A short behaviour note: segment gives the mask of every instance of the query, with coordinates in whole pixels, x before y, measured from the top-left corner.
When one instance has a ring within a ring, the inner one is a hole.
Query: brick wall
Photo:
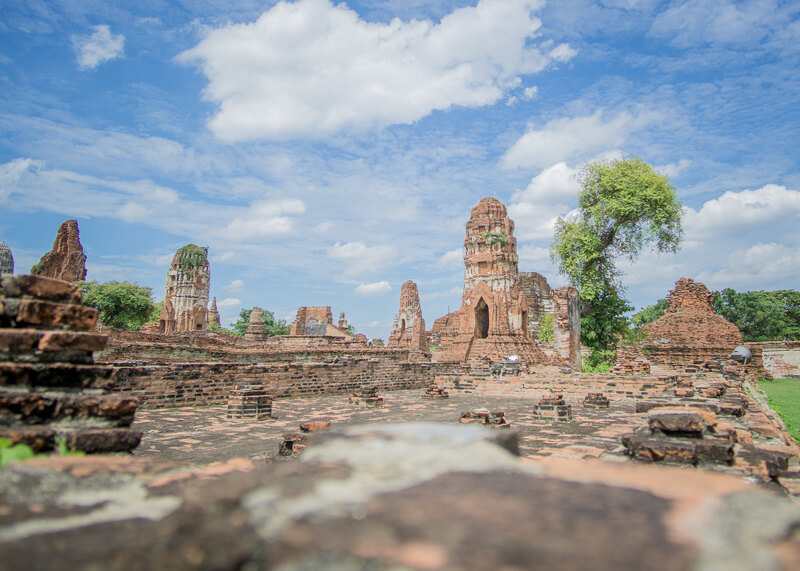
[[[237,385],[261,385],[272,397],[308,396],[354,392],[364,385],[377,385],[379,392],[427,387],[437,375],[447,373],[452,366],[445,364],[417,363],[367,359],[343,359],[338,363],[250,364],[246,363],[182,363],[140,366],[118,363],[113,391],[137,397],[143,409],[179,406],[219,404],[226,402],[230,391]]]
[[[778,341],[774,342],[745,343],[755,354],[760,349],[762,356],[763,366],[768,372],[776,378],[796,377],[800,377],[800,341]]]

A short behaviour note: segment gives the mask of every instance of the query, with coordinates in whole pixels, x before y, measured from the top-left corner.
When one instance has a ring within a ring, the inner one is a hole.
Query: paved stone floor
[[[574,420],[566,423],[549,422],[535,419],[533,410],[541,395],[534,393],[496,394],[451,392],[449,399],[422,399],[422,389],[384,393],[385,401],[383,408],[361,408],[349,403],[347,395],[274,400],[272,419],[261,421],[226,420],[226,406],[191,407],[138,411],[134,427],[144,431],[142,443],[135,452],[135,456],[156,456],[172,461],[190,464],[205,464],[241,457],[263,462],[266,456],[276,456],[283,434],[298,431],[300,422],[312,420],[330,420],[339,426],[378,422],[432,421],[457,424],[462,412],[478,408],[486,408],[492,411],[504,411],[511,428],[519,434],[522,457],[550,456],[555,454],[580,458],[595,457],[619,449],[619,436],[644,423],[644,416],[634,414],[635,401],[631,399],[613,399],[609,409],[592,409],[571,401]]]

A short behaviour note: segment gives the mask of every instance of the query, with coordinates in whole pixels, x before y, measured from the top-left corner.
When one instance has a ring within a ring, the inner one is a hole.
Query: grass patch
[[[800,379],[776,379],[772,381],[763,381],[759,383],[759,387],[766,393],[771,407],[780,415],[786,426],[788,431],[795,440],[800,442]]]

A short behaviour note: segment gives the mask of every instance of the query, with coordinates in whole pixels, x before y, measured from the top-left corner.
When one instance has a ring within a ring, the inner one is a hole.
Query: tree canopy
[[[136,331],[150,319],[155,309],[150,288],[133,283],[112,281],[101,283],[92,280],[91,282],[81,282],[80,286],[83,291],[82,303],[87,306],[96,308],[99,313],[98,318],[105,326]]]
[[[643,308],[632,316],[631,321],[635,327],[639,328],[660,318],[664,313],[669,305],[667,299],[660,299],[654,304]]]
[[[271,336],[280,335],[288,335],[290,327],[284,319],[276,320],[273,312],[259,308],[263,313],[263,318],[266,329]],[[237,336],[242,337],[248,327],[251,313],[256,307],[248,309],[242,309],[236,322],[231,324],[233,334]]]
[[[580,292],[582,299],[590,301],[605,291],[622,290],[619,271],[616,266],[617,259],[624,258],[634,261],[645,247],[650,246],[658,252],[677,252],[682,238],[681,205],[667,176],[660,175],[648,164],[637,157],[589,163],[582,168],[579,178],[582,186],[576,215],[557,219],[554,240],[551,246],[551,258],[558,264],[559,270]]]
[[[578,289],[581,297],[590,306],[590,315],[582,319],[582,342],[593,350],[590,365],[611,359],[618,340],[629,327],[623,313],[633,309],[623,297],[624,289],[617,263],[621,258],[635,261],[643,250],[648,247],[658,252],[677,252],[682,238],[681,205],[667,176],[659,174],[648,164],[637,157],[616,160],[592,162],[584,165],[578,177],[583,189],[579,193],[577,211],[556,221],[551,257],[570,284]]]
[[[763,341],[789,339],[800,339],[800,292],[791,290],[735,292],[731,287],[715,293],[713,303],[715,312],[736,325],[742,333],[745,341]]]

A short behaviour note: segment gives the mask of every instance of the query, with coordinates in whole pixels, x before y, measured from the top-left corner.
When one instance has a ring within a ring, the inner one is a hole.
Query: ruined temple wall
[[[408,360],[409,351],[405,349],[367,348],[361,343],[337,337],[307,336],[275,336],[264,342],[249,342],[237,337],[206,331],[166,334],[152,334],[110,329],[108,346],[96,355],[97,360],[103,362],[118,362],[171,363],[209,361],[234,362],[271,362],[326,361],[345,355],[361,355],[392,360]]]
[[[172,365],[132,366],[118,366],[113,391],[138,398],[142,409],[225,403],[231,390],[238,385],[262,385],[274,398],[336,394],[354,392],[366,384],[377,386],[379,391],[385,391],[424,388],[431,384],[438,373],[446,372],[450,366],[439,364],[402,362],[368,359],[347,359],[337,363],[255,364],[233,363],[187,363]]]
[[[290,335],[325,335],[328,325],[334,326],[331,307],[327,306],[323,306],[309,307],[303,306],[298,308],[295,321],[291,324]],[[310,325],[309,320],[313,320]]]
[[[518,276],[518,282],[519,286],[525,294],[528,304],[529,311],[527,328],[532,339],[538,338],[541,321],[543,316],[554,311],[553,290],[549,285],[544,275],[534,272],[520,272]]]
[[[73,282],[84,281],[86,276],[86,259],[79,237],[79,231],[77,220],[68,220],[60,225],[51,251],[45,254],[31,270],[31,274]]]
[[[582,370],[582,361],[580,341],[581,324],[580,305],[581,304],[577,289],[567,286],[563,286],[553,291],[554,318],[553,333],[553,342],[558,355],[567,362],[573,370],[578,371]]]

